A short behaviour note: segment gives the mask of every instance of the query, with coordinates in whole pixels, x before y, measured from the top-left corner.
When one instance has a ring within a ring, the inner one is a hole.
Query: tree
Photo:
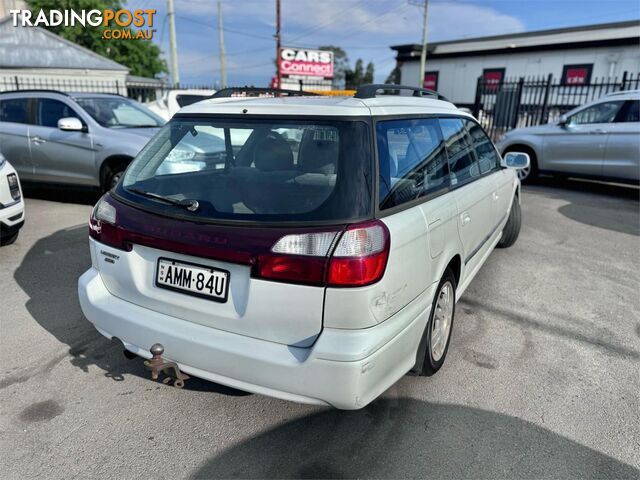
[[[161,49],[150,40],[136,39],[107,40],[102,38],[103,33],[106,29],[115,28],[126,30],[131,30],[130,28],[110,26],[106,27],[102,25],[95,27],[78,25],[72,26],[61,26],[42,27],[64,38],[112,60],[122,64],[129,68],[132,75],[154,78],[158,74],[168,72],[166,62],[161,57]],[[34,16],[41,10],[47,12],[52,9],[59,10],[72,9],[77,11],[94,9],[101,10],[109,9],[120,10],[123,3],[119,0],[27,0],[28,5]],[[154,23],[158,20],[154,17]]]
[[[332,51],[334,55],[334,69],[333,88],[343,88],[343,83],[345,80],[346,71],[349,69],[349,60],[347,54],[341,47],[329,45],[327,46],[320,46],[319,49]]]
[[[374,66],[373,62],[370,61],[367,65],[366,70],[366,72],[363,79],[363,83],[366,84],[372,84],[374,81]]]
[[[364,84],[373,83],[374,75],[374,64],[371,62],[368,63],[365,72],[363,60],[359,58],[356,62],[355,66],[353,70],[349,69],[345,72],[345,81],[347,89],[355,89]]]
[[[396,65],[389,75],[385,81],[386,84],[400,84],[401,82],[401,72],[400,68]]]

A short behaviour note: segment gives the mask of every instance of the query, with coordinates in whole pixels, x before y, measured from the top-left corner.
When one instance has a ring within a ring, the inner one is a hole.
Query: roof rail
[[[219,90],[210,97],[208,98],[221,98],[237,96],[251,97],[268,96],[318,96],[316,93],[294,90],[272,88],[252,87],[230,87]]]
[[[65,92],[53,89],[20,89],[18,90],[10,90],[0,91],[0,95],[1,94],[26,93],[41,92],[61,94],[62,95],[69,96],[69,94]]]
[[[448,101],[448,99],[436,91],[428,89],[403,85],[387,84],[368,84],[358,87],[355,96],[353,97],[362,99],[375,98],[379,91],[389,92],[390,91],[394,93],[382,93],[385,95],[400,95],[400,90],[409,90],[413,92],[412,96],[417,97],[425,97],[423,96],[435,97],[439,100]]]

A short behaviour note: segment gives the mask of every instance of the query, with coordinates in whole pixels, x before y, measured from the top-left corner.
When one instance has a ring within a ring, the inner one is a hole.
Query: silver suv
[[[98,187],[105,191],[115,185],[130,162],[165,121],[136,101],[114,94],[83,93],[69,94],[55,91],[33,90],[0,93],[0,151],[16,169],[22,181]]]
[[[525,128],[519,128],[506,133],[498,142],[496,146],[502,154],[513,151],[529,153],[531,161],[530,168],[519,172],[521,181],[525,182],[534,179],[539,173],[552,175],[591,178],[636,184],[639,180],[640,170],[640,90],[611,93],[575,109],[560,117],[559,121],[543,125]]]

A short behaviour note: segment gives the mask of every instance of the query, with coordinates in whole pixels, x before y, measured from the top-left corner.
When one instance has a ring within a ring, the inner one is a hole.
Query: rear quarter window
[[[379,193],[378,200],[380,209],[387,209],[410,202],[447,187],[449,180],[449,173],[443,139],[437,119],[409,119],[382,121],[377,122],[376,131],[379,166]]]

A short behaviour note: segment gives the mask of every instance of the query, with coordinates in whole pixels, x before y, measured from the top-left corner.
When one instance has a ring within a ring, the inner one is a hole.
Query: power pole
[[[219,44],[220,65],[221,81],[221,88],[227,87],[227,78],[225,60],[224,36],[223,33],[222,10],[220,0],[218,0],[217,7],[218,5],[218,22]]]
[[[282,88],[281,83],[281,69],[280,65],[281,47],[281,9],[280,0],[276,0],[276,39],[277,55],[276,59],[277,75],[276,74],[277,82],[277,88]]]
[[[175,23],[174,0],[167,0],[167,14],[169,26],[170,55],[171,71],[171,75],[173,86],[178,86],[180,82],[178,68],[177,49],[176,36]]]
[[[428,7],[428,0],[420,0],[418,1],[410,1],[409,3],[413,5],[417,6],[423,9],[423,25],[422,34],[420,66],[419,77],[419,87],[423,87],[424,83],[424,77],[426,66],[427,42],[427,29]]]

